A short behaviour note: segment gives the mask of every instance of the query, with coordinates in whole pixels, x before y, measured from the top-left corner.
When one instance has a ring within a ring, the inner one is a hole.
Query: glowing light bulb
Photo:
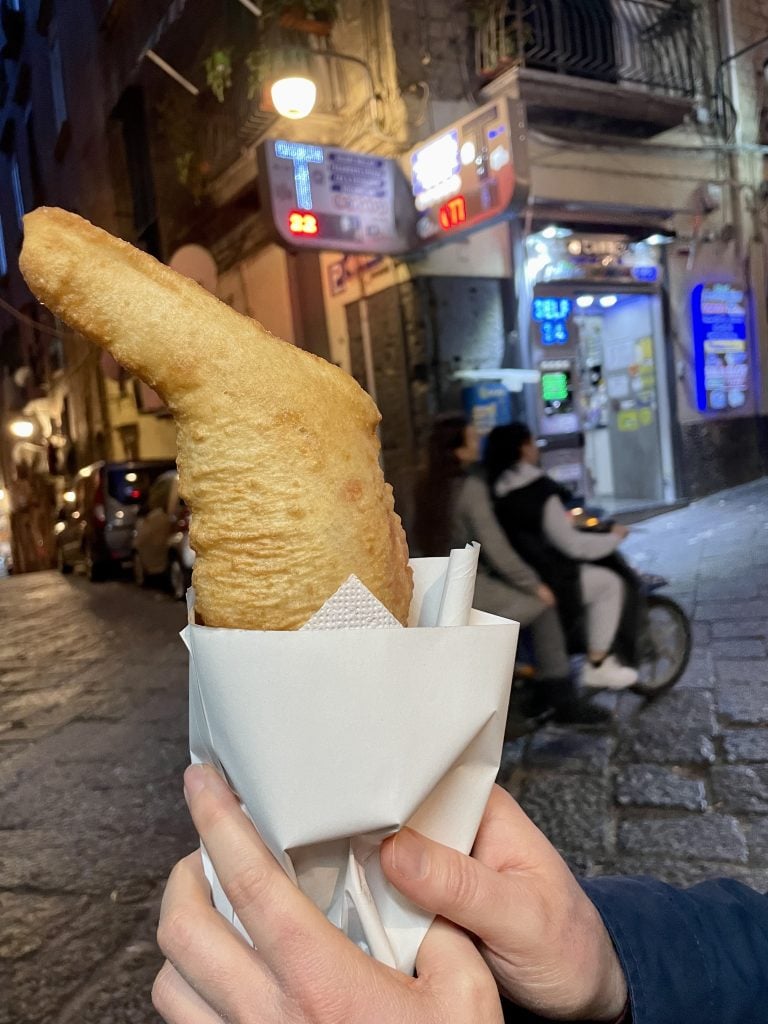
[[[282,116],[291,119],[302,119],[310,114],[316,102],[317,90],[315,83],[308,78],[296,76],[279,79],[272,84],[271,91],[271,98],[276,111]]]

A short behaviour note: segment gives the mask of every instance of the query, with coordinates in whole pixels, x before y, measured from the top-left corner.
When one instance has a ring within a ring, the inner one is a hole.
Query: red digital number
[[[458,195],[440,207],[438,215],[440,226],[445,230],[449,230],[465,222],[467,218],[466,203],[465,199],[463,195]]]
[[[293,211],[289,214],[288,225],[290,233],[294,235],[300,235],[313,236],[319,234],[319,226],[317,218],[314,214],[300,211]]]

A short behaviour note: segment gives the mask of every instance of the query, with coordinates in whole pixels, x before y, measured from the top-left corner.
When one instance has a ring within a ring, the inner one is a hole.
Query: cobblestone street
[[[186,652],[178,636],[185,610],[163,594],[118,581],[93,586],[83,578],[45,573],[0,580],[0,620],[4,624],[0,665],[0,1007],[0,1024],[144,1024],[157,1021],[149,1001],[150,984],[161,961],[154,945],[154,928],[164,881],[173,862],[196,845],[181,793],[181,776],[186,760]],[[768,479],[637,524],[625,548],[636,566],[670,576],[672,590],[694,617],[694,651],[686,675],[670,693],[651,703],[632,694],[602,698],[616,710],[613,728],[601,732],[548,728],[505,748],[503,771],[508,786],[577,869],[591,872],[651,873],[680,884],[723,873],[768,888]]]

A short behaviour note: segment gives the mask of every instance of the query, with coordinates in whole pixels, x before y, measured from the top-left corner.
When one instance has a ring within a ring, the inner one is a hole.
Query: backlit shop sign
[[[305,248],[335,250],[347,253],[388,254],[403,252],[412,247],[413,211],[408,190],[400,166],[393,159],[302,142],[278,139],[265,141],[258,150],[259,186],[263,207],[272,224],[273,233],[279,241],[295,249]]]
[[[488,104],[411,150],[408,162],[412,194],[417,217],[416,232],[421,244],[433,244],[448,235],[461,235],[499,220],[520,208],[527,198],[528,176],[525,117],[522,105],[505,98]]]

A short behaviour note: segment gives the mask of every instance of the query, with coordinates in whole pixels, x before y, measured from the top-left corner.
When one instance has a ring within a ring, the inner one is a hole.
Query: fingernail
[[[418,880],[425,878],[429,869],[429,855],[424,844],[419,836],[409,828],[404,827],[394,837],[392,847],[393,864],[397,872],[407,879]]]
[[[192,764],[186,770],[184,774],[184,793],[186,801],[195,796],[207,785],[208,777],[212,770],[210,766],[201,764]]]

